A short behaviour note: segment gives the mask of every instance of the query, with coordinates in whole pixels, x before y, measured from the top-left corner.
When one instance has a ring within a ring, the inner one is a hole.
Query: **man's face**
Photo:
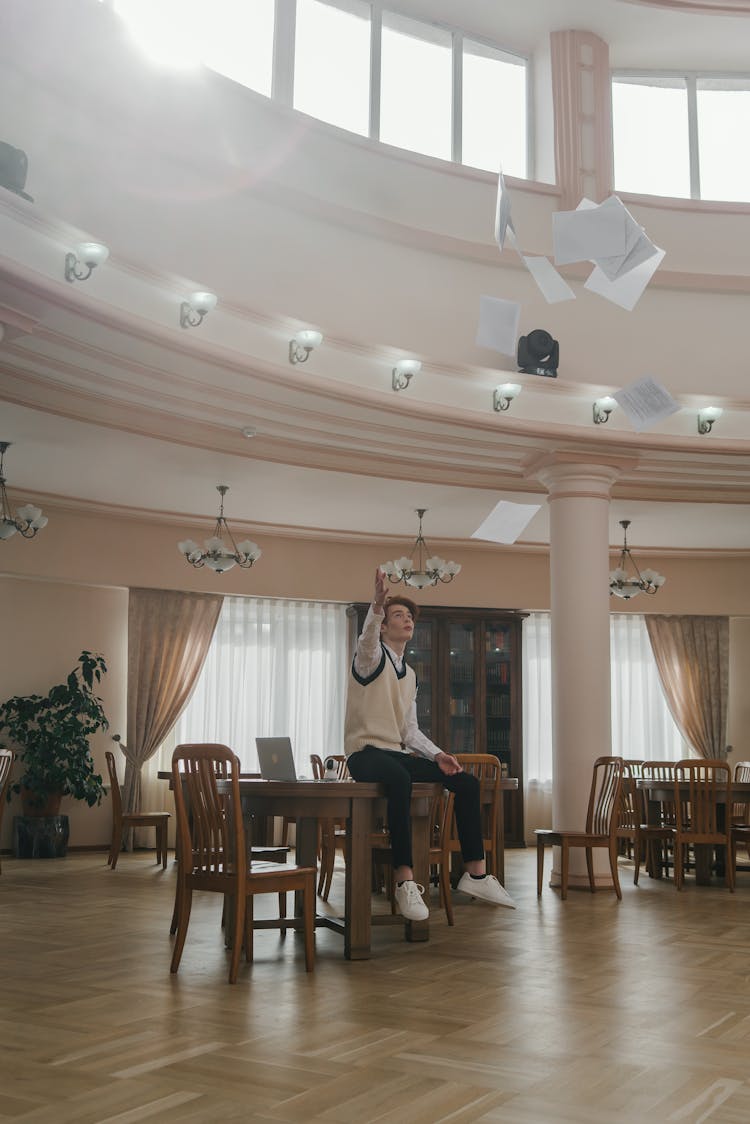
[[[386,618],[381,628],[381,636],[384,642],[393,647],[406,644],[412,637],[414,629],[414,624],[411,611],[405,606],[397,604],[387,608]]]

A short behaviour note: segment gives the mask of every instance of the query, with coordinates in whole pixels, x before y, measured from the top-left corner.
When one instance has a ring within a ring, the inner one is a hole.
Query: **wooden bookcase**
[[[420,606],[420,614],[412,641],[406,652],[407,661],[414,669],[418,679],[417,710],[420,728],[437,745],[451,753],[469,752],[492,753],[500,759],[504,775],[518,778],[518,793],[505,793],[506,843],[511,846],[524,846],[521,657],[522,620],[525,614],[518,612]],[[362,627],[368,604],[357,603],[349,609],[359,631]]]

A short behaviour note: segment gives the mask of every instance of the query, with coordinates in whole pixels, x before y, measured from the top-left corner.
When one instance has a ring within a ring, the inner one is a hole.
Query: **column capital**
[[[538,481],[546,488],[551,499],[570,497],[585,497],[609,499],[612,486],[624,471],[632,470],[637,464],[637,458],[624,455],[602,456],[601,452],[590,454],[575,452],[554,452],[543,454],[526,466],[525,478]]]

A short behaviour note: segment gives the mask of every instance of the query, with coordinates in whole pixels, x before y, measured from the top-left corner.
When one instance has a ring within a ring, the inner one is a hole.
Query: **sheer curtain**
[[[298,773],[310,776],[310,753],[343,753],[343,725],[348,658],[346,605],[256,598],[226,597],[203,671],[192,696],[175,726],[174,739],[162,747],[162,761],[170,759],[173,744],[208,741],[228,744],[239,756],[244,771],[257,771],[255,736],[287,735],[291,737]]]
[[[602,752],[639,760],[677,760],[688,755],[688,749],[671,715],[664,696],[644,617],[633,614],[610,614],[612,727],[612,747]],[[545,613],[532,613],[523,621],[523,719],[525,818],[527,840],[533,839],[533,827],[551,825],[552,758],[550,616]]]

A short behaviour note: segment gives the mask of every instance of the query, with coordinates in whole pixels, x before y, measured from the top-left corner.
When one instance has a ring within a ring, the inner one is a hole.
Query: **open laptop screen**
[[[297,780],[296,771],[290,737],[256,737],[256,744],[261,775],[265,780],[293,781]]]

